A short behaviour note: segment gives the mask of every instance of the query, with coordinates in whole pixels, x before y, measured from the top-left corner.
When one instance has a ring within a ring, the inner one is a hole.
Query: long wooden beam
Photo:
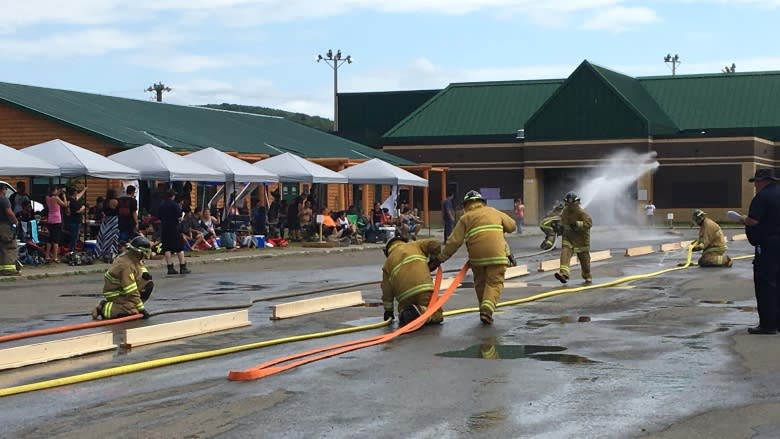
[[[112,331],[103,332],[33,344],[14,347],[0,350],[0,370],[22,367],[27,365],[43,363],[55,360],[69,358],[90,353],[115,349]]]
[[[230,329],[247,326],[251,324],[248,318],[248,309],[238,311],[191,319],[141,327],[125,330],[122,346],[127,347],[134,347],[193,336]]]
[[[557,270],[560,268],[560,259],[551,260],[541,261],[539,267],[538,271],[543,272]],[[591,262],[595,262],[611,258],[611,250],[601,250],[603,251],[590,252]],[[579,261],[576,255],[571,257],[570,263],[570,267],[574,266],[579,265]]]
[[[273,313],[271,319],[282,319],[334,309],[364,304],[361,291],[356,291],[352,292],[344,293],[307,299],[276,305],[272,307]]]

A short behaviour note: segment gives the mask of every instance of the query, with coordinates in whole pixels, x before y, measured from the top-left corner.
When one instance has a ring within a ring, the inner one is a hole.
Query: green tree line
[[[203,107],[232,111],[282,117],[300,124],[304,125],[326,132],[331,132],[333,125],[332,120],[317,116],[310,116],[310,115],[263,107],[224,103],[220,104],[210,104]]]

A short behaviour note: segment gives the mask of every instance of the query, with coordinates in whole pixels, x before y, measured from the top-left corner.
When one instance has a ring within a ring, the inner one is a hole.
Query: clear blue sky
[[[189,105],[225,102],[265,106],[332,118],[333,69],[314,60],[317,54],[338,49],[356,61],[339,69],[339,91],[354,92],[444,88],[451,82],[565,78],[584,59],[633,76],[664,75],[672,72],[663,59],[666,53],[679,54],[678,74],[715,73],[734,62],[738,71],[780,70],[780,0],[340,0],[0,0],[3,17],[0,27],[0,81],[106,94],[141,99],[152,98],[144,89],[159,80],[174,89],[163,97],[166,102]]]

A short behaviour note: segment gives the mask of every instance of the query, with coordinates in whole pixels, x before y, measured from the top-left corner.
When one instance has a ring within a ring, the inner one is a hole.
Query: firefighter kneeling
[[[441,245],[437,239],[430,239],[408,242],[401,237],[397,236],[388,241],[384,251],[387,258],[382,269],[383,277],[381,284],[385,320],[394,319],[394,300],[398,300],[399,327],[404,326],[418,317],[426,311],[431,299],[434,287],[429,268],[429,258],[437,256],[441,250]],[[430,317],[426,323],[442,323],[444,314],[440,308]]]
[[[104,298],[92,312],[93,319],[112,319],[142,313],[145,319],[149,317],[149,313],[144,307],[144,302],[149,299],[154,286],[151,276],[143,262],[143,257],[149,257],[151,253],[151,244],[145,237],[137,236],[127,244],[126,251],[116,258],[104,275],[105,280],[103,290]]]
[[[727,244],[726,239],[719,225],[714,221],[706,217],[706,213],[699,209],[693,211],[692,218],[695,223],[700,227],[698,240],[693,242],[693,251],[702,251],[702,255],[698,262],[700,267],[731,267],[733,262],[729,256],[725,255],[727,248]]]

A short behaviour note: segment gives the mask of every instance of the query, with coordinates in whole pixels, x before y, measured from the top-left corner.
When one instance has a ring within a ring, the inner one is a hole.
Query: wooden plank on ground
[[[687,249],[687,247],[694,241],[690,240],[685,240],[687,241],[681,241],[680,243],[681,249]]]
[[[440,289],[445,290],[450,287],[450,286],[455,279],[454,277],[452,278],[448,278],[442,279],[440,286]],[[460,282],[459,285],[460,287]]]
[[[281,319],[334,309],[364,304],[361,291],[350,292],[297,301],[276,305],[272,307],[273,311],[272,319]]]
[[[679,250],[682,248],[680,242],[676,242],[672,243],[660,244],[659,251],[664,252]]]
[[[248,309],[238,311],[197,318],[140,327],[126,330],[124,336],[123,347],[135,347],[214,332],[240,327],[249,326]]]
[[[736,241],[747,240],[747,235],[745,234],[735,234],[737,235],[733,235],[731,239],[732,241]]]
[[[0,370],[14,368],[82,355],[97,352],[115,349],[112,331],[98,333],[15,347],[0,350]]]
[[[528,266],[524,264],[523,265],[519,265],[512,267],[508,267],[505,273],[504,279],[509,279],[522,276],[529,275]]]
[[[628,248],[626,250],[625,256],[630,257],[635,256],[639,256],[653,253],[654,250],[651,244],[646,246],[642,246],[638,247]]]
[[[608,259],[612,258],[611,257],[611,252],[608,248],[607,250],[598,251],[594,252],[591,252],[591,262],[596,262]]]
[[[556,270],[560,269],[560,259],[553,260],[541,261],[539,267],[538,271],[541,272]],[[599,261],[611,258],[611,250],[601,250],[603,251],[592,252],[590,253],[591,257],[591,262]],[[578,259],[576,255],[571,258],[569,266],[571,267],[579,265]]]

